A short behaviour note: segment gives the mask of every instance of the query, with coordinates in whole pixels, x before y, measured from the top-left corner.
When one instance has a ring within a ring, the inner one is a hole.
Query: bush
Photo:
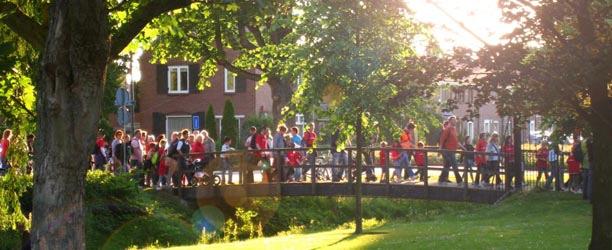
[[[274,127],[273,129],[274,123],[272,117],[268,116],[263,116],[259,115],[257,116],[250,116],[246,118],[242,125],[242,129],[243,133],[241,133],[241,138],[239,142],[235,142],[235,145],[239,148],[243,148],[244,144],[244,143],[249,135],[249,128],[253,126],[254,126],[259,129],[260,128],[264,126],[271,128],[272,131],[274,131]]]
[[[208,131],[209,135],[213,140],[217,141],[217,130],[216,125],[215,114],[212,105],[209,105],[206,115],[204,126],[204,128]]]
[[[226,100],[222,119],[221,124],[222,124],[221,129],[221,138],[217,141],[223,141],[225,137],[229,137],[235,145],[240,143],[237,143],[238,135],[238,122],[235,116],[234,108],[232,103],[230,100]]]
[[[136,183],[132,178],[130,174],[123,174],[115,175],[107,171],[97,170],[88,172],[86,177],[85,194],[86,200],[90,201],[97,199],[113,199],[123,201],[129,201],[138,196],[140,193]]]

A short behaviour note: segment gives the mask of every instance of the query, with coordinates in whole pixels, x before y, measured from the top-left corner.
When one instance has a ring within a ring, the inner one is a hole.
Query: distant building
[[[478,94],[476,90],[469,88],[458,88],[453,86],[453,84],[444,84],[438,87],[437,95],[434,97],[441,107],[440,114],[445,118],[454,115],[459,119],[458,131],[461,138],[468,136],[474,140],[481,133],[485,133],[490,134],[494,132],[504,136],[512,134],[513,123],[511,117],[503,117],[498,114],[496,106],[494,102],[487,103],[477,109],[472,105]],[[542,121],[542,117],[537,115],[531,117],[527,123],[523,126],[522,138],[523,142],[538,142],[544,137],[550,135],[551,130],[542,131],[539,127]],[[447,104],[449,99],[454,100],[456,109],[450,108]]]
[[[217,72],[211,79],[212,86],[201,91],[197,90],[198,77],[200,69],[200,64],[189,63],[178,60],[168,60],[168,64],[153,64],[149,62],[151,58],[150,53],[144,53],[140,60],[141,80],[137,86],[137,109],[135,115],[135,128],[142,128],[155,134],[168,134],[173,131],[177,131],[184,128],[196,130],[200,130],[204,128],[205,117],[208,106],[212,105],[215,113],[217,128],[216,134],[221,132],[221,119],[225,101],[229,100],[233,103],[240,130],[245,118],[261,113],[271,113],[272,101],[270,87],[266,84],[257,88],[254,81],[239,76],[218,65]]]

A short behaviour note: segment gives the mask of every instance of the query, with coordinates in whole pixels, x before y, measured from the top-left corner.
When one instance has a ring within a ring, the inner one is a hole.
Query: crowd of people
[[[183,130],[171,132],[168,140],[164,134],[156,136],[138,128],[131,136],[120,129],[115,131],[112,140],[107,140],[102,132],[98,133],[92,157],[92,168],[111,171],[116,173],[134,172],[140,186],[159,187],[157,188],[197,184],[194,167],[199,166],[206,168],[209,163],[218,158],[217,171],[221,184],[234,184],[234,169],[231,151],[236,150],[231,146],[234,142],[229,138],[224,138],[218,153],[216,144],[206,130],[198,131]],[[471,138],[466,137],[460,143],[456,126],[457,118],[452,116],[443,123],[437,152],[442,155],[443,165],[438,180],[439,184],[450,183],[449,172],[453,170],[455,183],[460,184],[471,179],[474,186],[502,186],[504,181],[501,175],[500,167],[504,166],[508,184],[523,178],[524,158],[520,164],[515,164],[514,144],[512,136],[507,136],[500,142],[500,136],[496,133],[489,134],[481,133],[473,146]],[[306,182],[306,175],[315,164],[318,152],[315,148],[318,139],[314,123],[310,123],[301,135],[298,127],[278,126],[273,136],[268,127],[251,127],[243,147],[249,151],[247,161],[261,171],[261,182]],[[398,138],[389,143],[373,141],[369,148],[378,148],[374,150],[365,150],[364,155],[366,181],[376,181],[375,167],[382,168],[380,182],[422,182],[431,176],[427,174],[427,149],[422,141],[416,140],[415,123],[409,121]],[[582,143],[579,136],[575,136],[569,157],[563,157],[558,145],[543,141],[535,153],[536,185],[544,178],[543,187],[548,189],[590,192],[590,176],[588,143]],[[340,129],[330,136],[331,158],[331,182],[337,182],[348,178],[348,171],[354,171],[354,161],[350,161],[345,147],[351,147],[350,138],[340,147]],[[3,132],[0,142],[0,168],[6,169],[10,165],[7,159],[13,131],[8,129]],[[248,168],[243,174],[245,184],[254,182],[253,168]],[[560,160],[565,160],[570,179],[563,183],[564,169]],[[28,148],[33,153],[33,137],[28,136]],[[463,171],[459,171],[459,164],[463,164]],[[378,157],[378,167],[374,161]],[[457,154],[461,155],[458,162]],[[207,174],[212,175],[212,169]]]

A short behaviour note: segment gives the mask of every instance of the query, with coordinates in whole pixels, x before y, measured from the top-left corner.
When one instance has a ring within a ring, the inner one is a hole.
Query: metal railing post
[[[425,195],[428,199],[429,197],[429,186],[428,182],[429,176],[428,169],[429,171],[428,151],[426,151],[425,154],[424,165],[425,165],[423,169],[424,171],[425,178],[424,179]]]

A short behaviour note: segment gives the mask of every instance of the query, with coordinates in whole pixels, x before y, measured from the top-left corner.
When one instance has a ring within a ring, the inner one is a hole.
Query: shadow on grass
[[[323,246],[315,248],[313,248],[313,250],[325,248],[334,246],[343,242],[347,240],[350,240],[358,237],[364,235],[384,235],[389,234],[389,232],[379,231],[366,231],[368,232],[363,232],[360,234],[354,234],[356,233],[350,234],[335,242],[327,245],[328,246]]]

